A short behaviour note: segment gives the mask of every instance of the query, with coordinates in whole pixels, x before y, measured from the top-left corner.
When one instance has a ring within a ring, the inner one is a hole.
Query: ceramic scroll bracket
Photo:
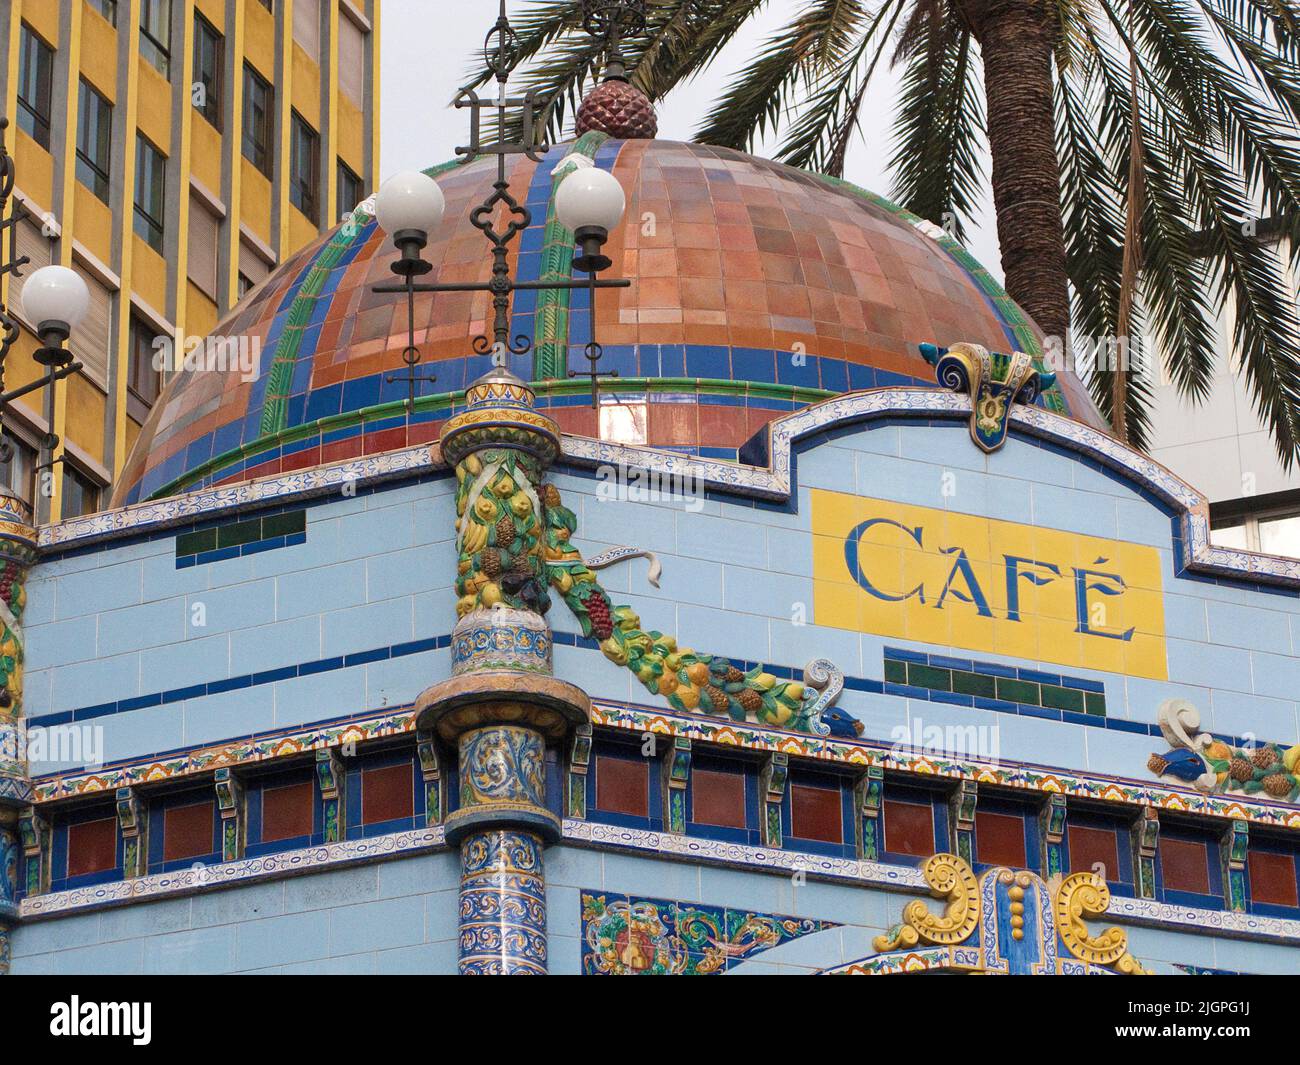
[[[1016,403],[1030,405],[1055,384],[1057,375],[1039,370],[1033,357],[1023,352],[1007,354],[992,352],[977,344],[957,343],[945,348],[923,342],[919,347],[920,353],[935,369],[938,383],[953,391],[969,395],[972,406],[970,433],[975,444],[987,454],[996,451],[1005,443],[1011,410]]]

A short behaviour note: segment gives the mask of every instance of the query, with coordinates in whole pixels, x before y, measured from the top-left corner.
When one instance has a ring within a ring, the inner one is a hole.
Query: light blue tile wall
[[[890,426],[842,435],[798,455],[799,507],[792,513],[742,500],[608,500],[592,478],[558,471],[553,478],[579,520],[578,546],[588,552],[626,542],[657,551],[664,570],[658,589],[646,581],[647,561],[635,560],[601,572],[615,599],[638,610],[646,627],[676,634],[681,646],[798,669],[812,657],[829,656],[852,676],[881,679],[883,646],[901,646],[1062,672],[1062,667],[818,626],[812,610],[809,488],[814,485],[1020,522],[1028,520],[1145,543],[1161,550],[1166,597],[1169,679],[1152,681],[1067,668],[1067,674],[1103,681],[1111,718],[1151,724],[1165,698],[1189,698],[1200,710],[1204,727],[1288,743],[1298,739],[1300,599],[1174,575],[1169,518],[1134,490],[1079,461],[1015,439],[991,457],[972,447],[963,424],[932,426]],[[306,544],[176,572],[170,538],[41,565],[31,581],[27,702],[33,717],[448,633],[454,622],[453,480],[444,478],[311,507]],[[400,705],[449,673],[448,652],[433,652],[282,681],[253,694],[226,693],[98,719],[114,757],[145,755],[174,746]],[[1140,778],[1159,739],[994,713],[1003,758]],[[864,718],[868,735],[881,738],[918,717],[943,724],[985,719],[956,706],[849,693],[841,704]],[[557,673],[598,697],[654,702],[638,681],[591,649],[556,648]],[[556,632],[576,632],[577,623],[557,596],[550,618]],[[206,626],[194,626],[196,603],[206,607]]]
[[[60,713],[443,635],[454,625],[454,519],[449,478],[309,507],[306,544],[176,571],[172,538],[127,545],[39,566],[29,584],[29,597],[46,608],[29,612],[27,710],[35,725],[44,714]],[[449,672],[448,652],[429,652],[93,718],[91,727],[101,731],[106,759],[122,759],[406,703]],[[40,772],[71,766],[45,763]]]
[[[19,925],[13,934],[14,973],[92,974],[281,972],[454,973],[459,854],[442,852],[252,885],[209,891],[187,898],[135,904],[90,914]]]
[[[19,925],[12,936],[14,974],[265,973],[454,973],[459,856],[442,852],[202,893],[192,896]],[[874,954],[872,939],[896,923],[910,895],[849,885],[796,880],[787,873],[740,870],[559,845],[545,851],[551,973],[576,975],[581,969],[581,891],[588,890],[758,910],[834,922],[840,926],[764,952],[738,972],[812,972]],[[1150,969],[1169,972],[1173,962],[1263,973],[1300,972],[1300,952],[1266,943],[1233,941],[1160,929],[1129,927],[1130,949]]]

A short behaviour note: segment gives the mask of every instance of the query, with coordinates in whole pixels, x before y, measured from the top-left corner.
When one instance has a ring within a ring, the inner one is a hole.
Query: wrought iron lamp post
[[[542,103],[534,94],[511,98],[507,85],[519,52],[503,3],[485,47],[486,61],[498,84],[495,99],[482,99],[468,87],[454,101],[472,113],[470,145],[456,151],[465,160],[495,155],[498,163],[492,191],[469,217],[490,244],[491,277],[481,284],[416,281],[432,267],[420,255],[442,213],[442,198],[429,178],[406,173],[389,180],[376,196],[376,216],[402,253],[392,267],[402,282],[375,286],[374,291],[407,293],[409,344],[403,357],[410,371],[412,407],[419,351],[415,347],[413,301],[415,292],[488,292],[493,300],[492,332],[474,340],[474,352],[491,355],[494,367],[468,387],[465,407],[446,422],[440,438],[441,457],[456,471],[456,623],[452,637],[452,677],[427,689],[414,703],[418,729],[431,751],[439,739],[457,752],[459,791],[456,808],[442,821],[446,840],[460,848],[459,969],[464,974],[547,972],[547,923],[543,849],[561,837],[561,821],[546,801],[547,750],[588,725],[590,701],[582,690],[553,676],[548,607],[547,502],[556,492],[543,478],[560,451],[560,428],[535,405],[534,388],[507,369],[507,358],[530,351],[530,338],[510,335],[511,296],[519,290],[587,290],[592,300],[592,332],[585,353],[591,368],[568,375],[591,377],[593,407],[598,401],[601,353],[595,330],[594,298],[598,289],[629,286],[628,280],[598,278],[613,265],[604,248],[626,209],[623,190],[611,173],[581,164],[561,180],[553,196],[557,220],[574,234],[573,270],[585,279],[521,282],[512,277],[508,255],[511,243],[533,221],[530,211],[511,194],[506,157],[521,154],[537,161],[548,148],[537,141]],[[497,139],[488,143],[480,137],[481,113],[493,109],[497,115]],[[522,108],[521,137],[508,142],[507,112]]]
[[[34,361],[45,368],[44,374],[28,384],[12,390],[2,391],[8,355],[19,338],[19,325],[4,302],[0,300],[0,430],[13,399],[46,389],[47,422],[53,424],[51,404],[54,383],[79,371],[82,367],[65,345],[88,309],[89,295],[85,282],[75,271],[62,266],[47,266],[37,270],[25,279],[22,294],[22,310],[27,320],[33,324],[42,345],[33,354]],[[11,205],[16,177],[14,161],[7,151],[4,135],[9,120],[0,117],[0,277],[24,278],[22,268],[30,263],[29,257],[17,254],[17,225],[31,217],[25,206],[15,202]],[[48,455],[58,446],[59,438],[51,431],[42,439],[42,451]],[[12,444],[0,437],[0,464],[12,459]],[[44,468],[51,464],[48,460],[40,465]]]
[[[531,211],[511,194],[506,172],[507,157],[522,154],[537,162],[550,147],[539,140],[539,117],[546,104],[533,91],[516,98],[508,94],[509,77],[519,59],[517,41],[502,0],[499,18],[485,42],[484,58],[498,85],[495,98],[484,99],[468,86],[458,93],[453,105],[471,111],[470,145],[455,149],[465,164],[485,155],[497,157],[497,177],[490,195],[471,212],[471,223],[488,239],[492,260],[491,279],[479,283],[423,282],[414,280],[433,268],[420,254],[442,214],[442,198],[431,178],[412,172],[398,174],[385,183],[376,196],[376,219],[403,254],[391,266],[402,282],[373,286],[373,292],[406,293],[408,306],[408,345],[402,357],[410,370],[411,395],[408,404],[413,408],[416,381],[415,366],[421,361],[414,339],[414,298],[416,293],[487,292],[493,296],[493,335],[474,338],[473,349],[479,355],[491,355],[496,366],[505,367],[509,356],[526,354],[533,346],[527,336],[510,336],[510,305],[513,292],[587,289],[593,299],[591,340],[586,349],[595,407],[599,377],[614,374],[596,369],[601,353],[595,334],[594,296],[597,289],[629,287],[627,279],[600,279],[596,276],[613,264],[600,250],[621,220],[625,204],[622,191],[613,175],[596,170],[578,171],[565,179],[556,195],[557,212],[583,250],[574,258],[574,269],[587,274],[586,280],[520,282],[512,278],[507,255],[511,244],[532,222]],[[497,139],[486,143],[481,136],[481,114],[486,110],[497,111]],[[517,141],[506,140],[508,111],[522,108],[522,133]],[[502,207],[505,219],[503,226],[497,219]]]
[[[18,820],[22,809],[32,801],[25,750],[26,733],[22,718],[23,633],[21,621],[25,603],[25,578],[36,557],[36,534],[31,506],[6,486],[0,485],[0,973],[7,971],[9,958],[8,931],[17,914]],[[51,265],[26,276],[22,294],[23,314],[35,325],[41,344],[32,357],[46,372],[28,385],[3,392],[6,359],[20,337],[19,326],[6,304],[0,299],[0,431],[12,400],[47,388],[47,420],[52,424],[53,383],[82,368],[64,345],[87,311],[89,296],[85,283],[73,270]],[[30,215],[25,208],[12,202],[16,168],[3,139],[8,120],[0,117],[0,281],[9,276],[20,278],[30,259],[17,253],[16,227]],[[13,458],[12,444],[0,437],[0,464]],[[58,446],[58,438],[52,432],[46,435],[42,447],[48,453]]]

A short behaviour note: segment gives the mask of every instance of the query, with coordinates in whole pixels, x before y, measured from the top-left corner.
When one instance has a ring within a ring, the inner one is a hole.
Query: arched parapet
[[[797,456],[837,431],[901,420],[969,421],[972,409],[969,396],[937,388],[883,388],[840,395],[794,412],[772,422],[745,447],[740,463],[687,455],[675,451],[564,435],[559,463],[589,468],[613,466],[669,477],[688,477],[709,491],[776,502],[788,502],[798,488]],[[1191,573],[1300,589],[1300,561],[1210,545],[1208,501],[1202,494],[1151,458],[1090,426],[1036,406],[1016,404],[1010,412],[1010,436],[1081,457],[1157,500],[1176,522],[1180,565]],[[447,466],[437,445],[422,445],[284,475],[215,488],[86,516],[41,528],[39,541],[42,552],[60,552],[104,540],[137,535],[199,519],[338,492],[342,486],[362,487],[445,471]]]

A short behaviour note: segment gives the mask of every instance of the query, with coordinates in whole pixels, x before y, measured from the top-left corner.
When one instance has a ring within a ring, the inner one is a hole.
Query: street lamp
[[[402,253],[402,257],[392,265],[393,272],[404,277],[418,276],[431,271],[432,265],[420,257],[420,253],[427,244],[429,235],[440,225],[445,209],[445,198],[438,184],[431,178],[421,172],[407,171],[396,174],[382,185],[376,196],[375,205],[376,218],[380,228],[391,235],[393,243]]]
[[[0,300],[0,431],[13,399],[47,388],[47,418],[53,422],[52,401],[54,383],[82,369],[82,365],[64,345],[88,312],[89,294],[85,281],[74,271],[64,266],[47,266],[34,271],[25,281],[22,293],[22,306],[25,317],[35,326],[42,345],[32,356],[47,372],[25,386],[8,391],[2,391],[7,357],[20,336],[19,325]],[[15,185],[15,167],[5,145],[4,133],[8,125],[8,119],[0,116],[0,280],[7,275],[23,278],[22,268],[31,261],[17,252],[16,227],[31,216],[26,208],[16,202],[10,212],[10,201]],[[0,436],[0,464],[12,459],[13,446]],[[48,431],[42,442],[43,451],[52,452],[59,444],[58,436]],[[41,468],[52,465],[53,461],[41,463]]]
[[[626,202],[622,186],[610,172],[596,168],[585,168],[576,170],[562,180],[555,195],[556,218],[567,228],[573,231],[581,252],[573,261],[574,268],[583,272],[594,273],[610,268],[612,261],[600,251],[608,239],[610,231],[618,226],[624,214]]]
[[[495,98],[483,99],[470,87],[459,91],[453,106],[471,109],[470,145],[455,149],[463,164],[482,156],[497,156],[497,173],[492,192],[470,214],[471,224],[488,238],[492,260],[491,278],[485,282],[415,282],[415,278],[433,269],[420,255],[434,226],[441,220],[444,201],[435,181],[419,174],[401,174],[387,182],[376,197],[376,219],[403,254],[391,267],[403,282],[373,286],[374,293],[406,293],[408,306],[408,344],[402,358],[411,371],[405,379],[410,385],[409,411],[413,411],[416,381],[423,380],[413,372],[421,357],[414,341],[414,297],[417,292],[489,292],[493,303],[492,336],[477,336],[471,345],[478,355],[491,354],[495,365],[505,367],[508,355],[525,355],[533,345],[527,336],[510,336],[510,296],[517,290],[546,291],[587,289],[592,296],[591,339],[585,353],[591,365],[592,407],[597,405],[598,377],[609,375],[595,369],[601,352],[595,338],[594,296],[597,288],[631,286],[627,279],[597,279],[596,274],[613,264],[600,250],[621,220],[625,205],[623,191],[613,176],[594,167],[578,167],[561,182],[556,201],[557,218],[575,233],[575,241],[582,249],[573,261],[574,269],[588,273],[587,279],[518,282],[510,274],[508,247],[532,222],[532,212],[512,195],[506,173],[507,156],[522,154],[538,163],[549,146],[539,143],[537,118],[545,104],[532,90],[519,98],[508,94],[509,77],[519,58],[518,39],[508,20],[505,0],[501,0],[498,20],[484,43],[485,63],[499,85]],[[481,112],[496,110],[497,140],[481,140]],[[522,133],[517,141],[507,141],[508,112],[520,107]]]
[[[63,368],[72,360],[72,353],[63,345],[84,318],[89,305],[89,291],[81,276],[67,267],[52,265],[37,270],[27,279],[22,291],[22,307],[28,321],[34,323],[43,346],[32,355],[36,362],[49,367]]]

